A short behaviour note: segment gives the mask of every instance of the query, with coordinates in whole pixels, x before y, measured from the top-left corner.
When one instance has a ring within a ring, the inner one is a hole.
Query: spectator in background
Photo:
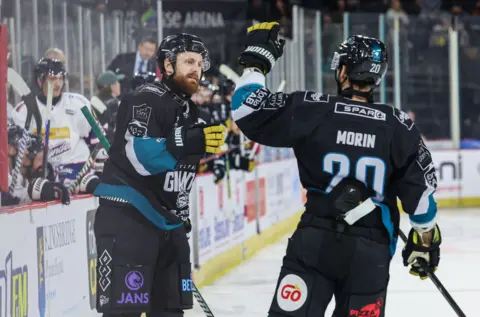
[[[136,73],[147,73],[149,72],[156,73],[156,64],[154,59],[157,49],[156,39],[149,37],[141,39],[136,52],[118,54],[113,60],[107,68],[115,73],[124,75],[124,78],[121,82],[121,89],[122,95],[131,91],[131,81]]]
[[[44,57],[44,58],[60,60],[63,64],[66,64],[66,57],[64,52],[58,48],[50,48],[45,52]]]
[[[387,10],[386,17],[388,21],[394,23],[392,22],[397,16],[399,19],[400,23],[405,25],[409,23],[409,19],[407,14],[406,13],[402,8],[401,1],[399,0],[392,0],[391,3],[391,7]]]
[[[96,95],[91,98],[92,109],[97,118],[106,131],[108,140],[112,143],[113,138],[115,123],[119,102],[118,98],[121,94],[121,87],[120,83],[125,77],[124,75],[115,73],[111,71],[107,71],[100,74],[96,81],[97,87],[100,91]]]
[[[472,11],[472,15],[479,16],[480,14],[480,0],[477,0],[474,7]]]

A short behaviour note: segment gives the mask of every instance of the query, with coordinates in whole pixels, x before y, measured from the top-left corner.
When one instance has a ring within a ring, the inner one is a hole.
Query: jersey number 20
[[[369,168],[373,170],[373,179],[372,184],[368,184],[378,194],[383,195],[386,172],[386,166],[384,161],[378,157],[366,156],[361,157],[352,165],[349,157],[341,153],[327,153],[323,159],[323,170],[328,173],[334,175],[329,185],[326,190],[326,192],[330,192],[343,178],[349,177],[353,177],[367,185],[367,172]],[[335,173],[335,165],[337,165],[337,173]]]

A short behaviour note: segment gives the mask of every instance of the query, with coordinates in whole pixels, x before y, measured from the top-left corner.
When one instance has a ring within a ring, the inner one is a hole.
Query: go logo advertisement
[[[14,265],[14,259],[12,251],[10,251],[5,258],[4,267],[0,266],[0,316],[13,317],[28,317],[28,270],[27,265],[17,266]]]
[[[292,274],[287,274],[281,281],[278,288],[276,296],[278,305],[283,311],[290,312],[295,311],[301,308],[304,304],[308,296],[308,289],[306,284],[303,279],[296,275]]]

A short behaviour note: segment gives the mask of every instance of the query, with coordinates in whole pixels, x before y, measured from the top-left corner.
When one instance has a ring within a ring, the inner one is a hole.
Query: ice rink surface
[[[441,281],[468,317],[480,317],[480,208],[477,209],[442,209],[439,213],[438,222],[442,232],[443,241],[441,251],[441,259],[439,268],[436,273]],[[212,284],[201,289],[202,294],[212,310],[216,317],[228,316],[233,317],[239,316],[260,317],[266,316],[271,302],[277,278],[286,246],[287,237],[283,237],[278,243],[260,251],[257,255]],[[404,242],[398,241],[397,251],[391,264],[390,281],[386,302],[386,317],[453,317],[457,316],[430,280],[421,280],[409,274],[407,268],[402,265],[401,250]],[[198,317],[205,316],[196,302],[194,310],[186,313],[186,317]],[[408,218],[403,216],[401,226],[407,234],[409,229]],[[325,316],[331,316],[333,306],[331,304]]]

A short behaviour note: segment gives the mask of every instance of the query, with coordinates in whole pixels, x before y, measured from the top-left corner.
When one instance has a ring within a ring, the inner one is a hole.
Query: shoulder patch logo
[[[428,150],[426,146],[422,140],[420,140],[417,159],[417,162],[422,169],[423,170],[427,169],[433,161],[429,151]]]
[[[382,121],[386,121],[386,114],[379,110],[372,108],[364,106],[358,105],[353,105],[336,102],[334,112],[338,114],[343,114],[362,117],[374,120]]]
[[[305,93],[304,100],[305,102],[309,102],[320,103],[318,102],[328,103],[329,101],[329,95],[327,94],[318,93],[318,92],[306,91]]]
[[[414,123],[411,119],[408,114],[402,111],[395,108],[391,108],[393,109],[393,114],[401,124],[405,126],[408,130],[411,130],[414,125]]]
[[[128,130],[133,136],[138,137],[142,137],[146,135],[148,130],[148,125],[152,110],[153,109],[145,104],[141,104],[143,105],[133,106],[133,110],[132,119],[128,125]]]
[[[146,104],[141,104],[143,105],[133,106],[133,119],[138,121],[146,125],[148,125],[152,110],[152,108]]]

